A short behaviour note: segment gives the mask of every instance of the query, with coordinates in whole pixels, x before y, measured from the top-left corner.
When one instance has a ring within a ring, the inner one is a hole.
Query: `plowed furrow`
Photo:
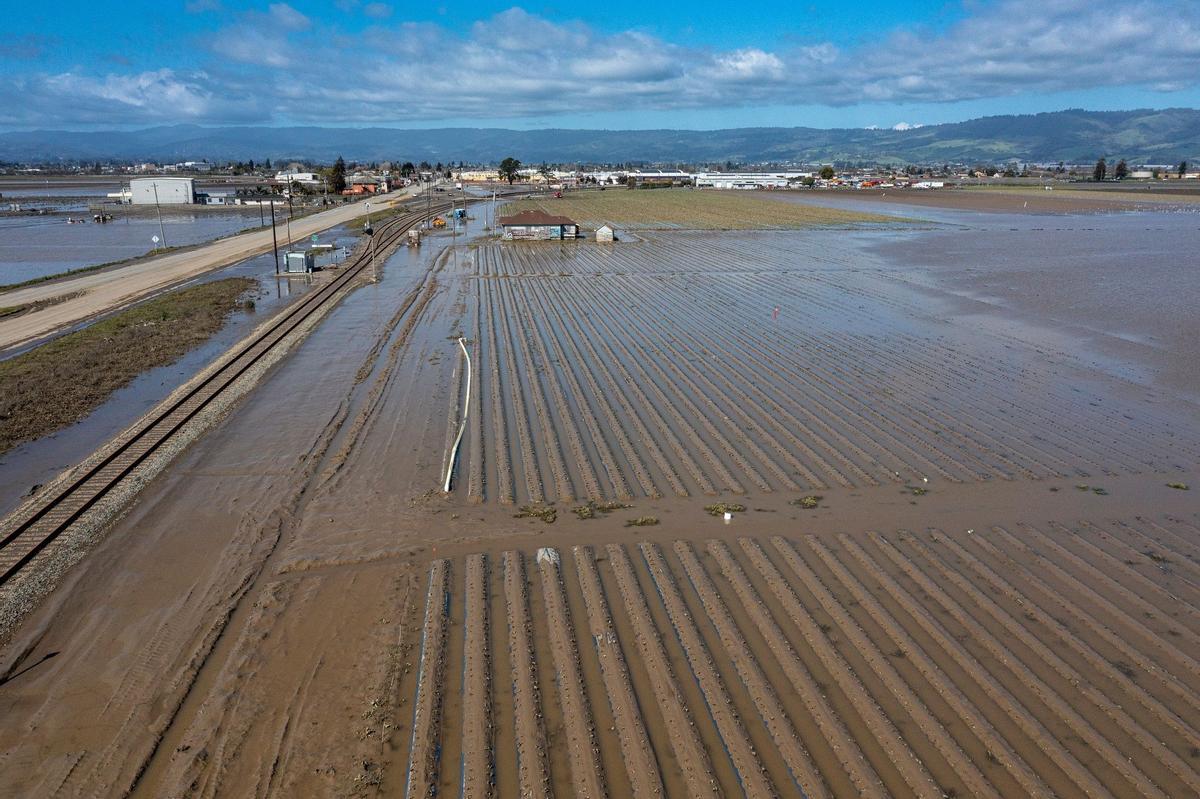
[[[742,538],[739,543],[778,601],[783,612],[797,625],[805,639],[828,673],[838,685],[890,762],[896,768],[907,787],[887,786],[893,794],[906,793],[935,799],[943,794],[912,752],[895,727],[865,688],[850,666],[830,643],[816,621],[800,601],[788,581],[767,557],[757,542]]]
[[[617,732],[624,762],[636,799],[649,799],[662,795],[663,787],[658,767],[631,683],[625,658],[596,569],[595,559],[590,547],[574,547],[574,557],[587,612],[589,632],[600,664],[602,678],[610,707],[617,726]]]
[[[769,732],[797,787],[808,797],[830,797],[828,788],[790,720],[784,712],[781,701],[760,667],[727,608],[703,568],[691,545],[685,542],[676,542],[674,548],[679,557],[689,581],[699,597],[706,613],[716,629],[725,650],[752,699],[762,722]]]
[[[449,560],[436,560],[431,564],[422,636],[422,645],[415,701],[406,789],[407,799],[434,796],[437,791],[440,750],[439,740],[446,664],[446,646],[449,622],[450,584],[451,567]]]
[[[488,610],[488,571],[486,557],[480,553],[467,556],[465,571],[466,580],[463,684],[462,771],[461,796],[465,799],[487,799],[494,794],[495,773],[492,720],[490,640]]]
[[[521,796],[533,799],[548,799],[552,796],[540,694],[535,665],[525,570],[521,553],[507,550],[503,555],[504,586],[508,615],[508,635],[510,658],[513,670],[512,685],[516,734],[517,769]]]
[[[574,796],[597,799],[607,794],[599,747],[580,666],[571,617],[566,602],[559,563],[547,556],[541,559],[538,565],[542,580],[543,593],[566,736]]]
[[[635,632],[637,648],[645,664],[657,703],[665,721],[668,735],[677,763],[682,771],[688,797],[721,797],[721,792],[712,773],[711,763],[698,734],[690,712],[679,689],[674,672],[653,621],[625,549],[619,545],[609,544],[606,549],[623,602],[626,613]]]
[[[696,680],[700,687],[714,722],[736,770],[742,787],[750,797],[772,797],[776,793],[737,713],[707,648],[678,590],[661,553],[656,545],[643,543],[639,547]]]

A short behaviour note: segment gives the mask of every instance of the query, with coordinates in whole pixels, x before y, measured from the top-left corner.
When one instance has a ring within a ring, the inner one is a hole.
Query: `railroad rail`
[[[372,247],[367,247],[331,281],[283,311],[267,326],[237,344],[221,366],[166,406],[143,418],[113,450],[74,479],[47,493],[33,510],[23,512],[24,518],[0,538],[0,586],[6,585],[42,552],[90,510],[252,367],[274,349],[306,320],[336,298],[342,290],[353,282],[372,261]],[[428,216],[443,212],[458,204],[440,199],[428,208],[406,213],[379,224],[374,234],[377,247],[386,248],[398,243],[406,232]]]

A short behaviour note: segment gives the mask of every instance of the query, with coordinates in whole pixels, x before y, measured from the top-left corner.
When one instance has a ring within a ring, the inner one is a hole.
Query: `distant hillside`
[[[1181,160],[1200,161],[1200,109],[1169,109],[1104,112],[1073,110],[1033,115],[997,116],[906,130],[783,128],[743,128],[706,131],[682,130],[640,130],[624,131],[551,129],[529,130],[455,128],[439,129],[167,126],[131,131],[39,131],[0,133],[0,160],[20,162],[105,159],[171,161],[187,160],[306,159],[328,162],[340,155],[355,160],[409,160],[490,162],[512,155],[526,162],[667,162],[864,161],[894,163],[974,162],[1008,160],[1088,163],[1102,156],[1138,163],[1174,164]]]

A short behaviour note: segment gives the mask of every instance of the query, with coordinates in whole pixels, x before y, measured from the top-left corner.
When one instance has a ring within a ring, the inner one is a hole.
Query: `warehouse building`
[[[497,222],[502,231],[502,237],[506,240],[550,240],[573,239],[578,236],[578,224],[568,218],[547,214],[541,211],[529,210],[512,216],[502,217]]]
[[[193,178],[183,177],[147,177],[130,179],[129,202],[136,205],[160,205],[193,204],[197,201]]]

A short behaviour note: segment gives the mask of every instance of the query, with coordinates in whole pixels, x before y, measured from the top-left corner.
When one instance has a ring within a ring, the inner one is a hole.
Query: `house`
[[[502,237],[506,240],[550,240],[573,239],[578,235],[578,224],[566,217],[551,215],[541,211],[529,210],[514,215],[499,218],[497,223],[502,231]]]
[[[595,241],[601,243],[610,243],[615,241],[615,230],[610,226],[605,224],[596,229],[595,234]]]

